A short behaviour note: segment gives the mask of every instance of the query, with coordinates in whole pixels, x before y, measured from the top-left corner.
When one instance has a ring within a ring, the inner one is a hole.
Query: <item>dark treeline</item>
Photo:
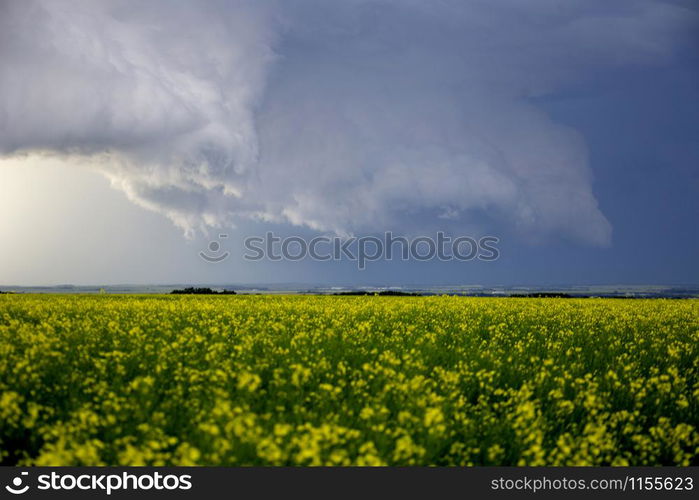
[[[575,296],[567,293],[551,292],[535,292],[537,293],[517,294],[512,294],[508,296],[516,298],[518,297],[535,298],[575,298]]]
[[[337,292],[332,295],[349,296],[363,296],[367,295],[390,296],[421,296],[424,294],[410,292],[406,292],[391,290],[387,290],[383,291],[376,292],[364,291],[355,291]]]
[[[170,294],[191,294],[214,295],[234,295],[237,293],[233,290],[227,290],[217,291],[207,287],[202,287],[198,288],[192,287],[187,287],[189,288],[171,290]]]

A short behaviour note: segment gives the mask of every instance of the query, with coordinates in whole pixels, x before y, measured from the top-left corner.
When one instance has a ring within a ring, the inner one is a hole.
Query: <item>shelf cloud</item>
[[[613,2],[583,0],[570,2],[358,0],[331,2],[317,0],[281,1],[23,1],[0,3],[0,156],[15,157],[30,153],[61,155],[98,168],[134,202],[163,214],[188,233],[250,219],[305,226],[320,231],[347,234],[363,231],[429,229],[500,226],[531,236],[559,236],[592,245],[610,244],[612,227],[596,203],[585,141],[576,131],[554,121],[537,107],[537,99],[576,85],[595,83],[593,75],[640,65],[662,64],[691,35],[698,13],[678,3],[645,0]]]

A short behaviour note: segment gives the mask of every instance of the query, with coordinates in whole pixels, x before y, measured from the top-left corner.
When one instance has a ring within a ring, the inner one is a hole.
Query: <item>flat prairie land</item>
[[[0,463],[8,465],[655,465],[699,465],[699,300],[664,300],[428,297],[53,295],[0,295]]]

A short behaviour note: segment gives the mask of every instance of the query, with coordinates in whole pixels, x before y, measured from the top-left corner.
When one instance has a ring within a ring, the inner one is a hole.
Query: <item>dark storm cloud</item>
[[[526,233],[558,235],[602,246],[610,242],[611,226],[596,204],[584,140],[574,131],[552,121],[530,99],[573,85],[588,85],[597,73],[635,65],[660,65],[692,38],[698,14],[678,3],[644,0],[624,2],[568,1],[359,1],[231,2],[33,1],[5,0],[0,8],[0,152],[9,157],[38,149],[94,163],[135,202],[165,214],[185,230],[230,224],[240,217],[285,222],[340,233],[385,229],[410,232],[418,222],[427,228],[477,226],[484,220],[495,220]]]

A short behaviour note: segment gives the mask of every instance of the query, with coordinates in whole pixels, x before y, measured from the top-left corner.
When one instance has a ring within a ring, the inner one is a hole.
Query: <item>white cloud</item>
[[[561,235],[599,246],[610,242],[611,226],[599,209],[593,194],[585,143],[574,131],[553,122],[528,100],[610,67],[654,63],[668,57],[692,17],[680,7],[653,1],[621,2],[612,7],[603,2],[377,1],[222,2],[44,1],[5,1],[0,8],[0,152],[9,157],[34,149],[78,157],[95,164],[135,202],[164,214],[185,230],[232,224],[238,217],[280,221],[338,233],[379,230],[410,231],[418,223],[439,230],[445,222],[473,226],[489,220],[537,235]]]

